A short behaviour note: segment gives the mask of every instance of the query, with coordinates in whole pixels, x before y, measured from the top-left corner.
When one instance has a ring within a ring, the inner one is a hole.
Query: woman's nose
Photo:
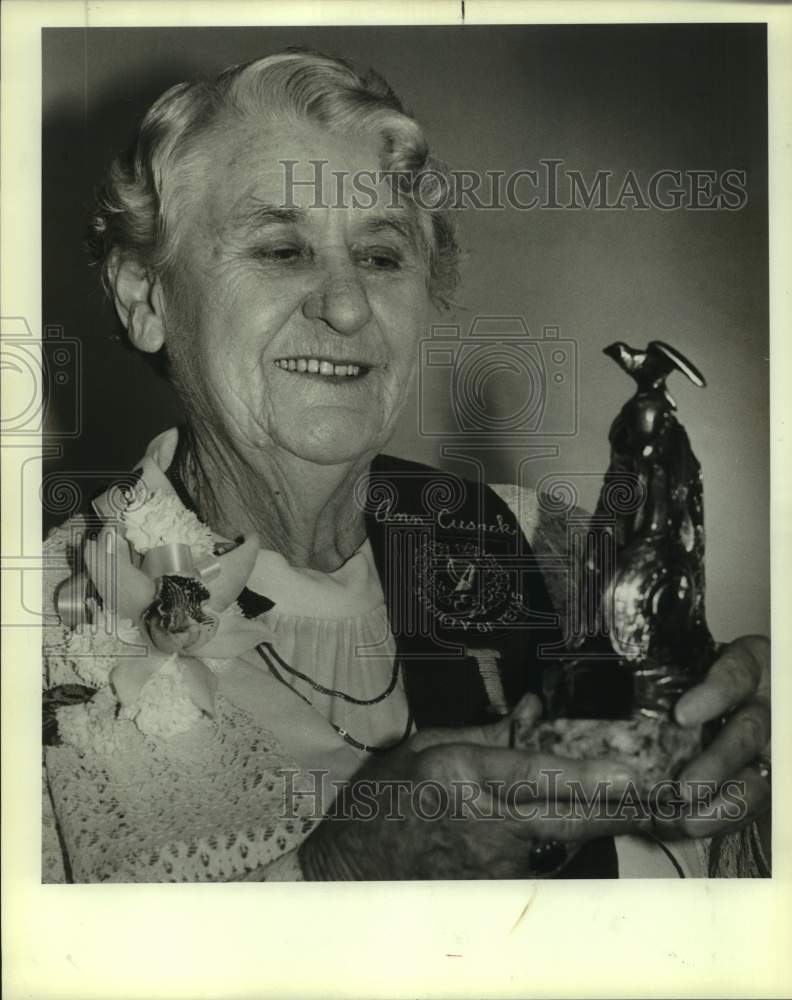
[[[303,305],[303,313],[308,319],[321,319],[336,332],[340,334],[352,335],[359,331],[371,317],[371,311],[365,291],[358,279],[349,275],[330,277],[321,288],[313,291],[306,299]]]

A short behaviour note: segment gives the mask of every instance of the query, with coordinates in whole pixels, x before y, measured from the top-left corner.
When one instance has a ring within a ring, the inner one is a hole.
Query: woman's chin
[[[353,463],[377,453],[380,449],[380,440],[369,429],[359,423],[355,424],[330,422],[310,428],[304,427],[295,428],[286,434],[278,436],[281,446],[303,460],[319,465],[329,465]]]

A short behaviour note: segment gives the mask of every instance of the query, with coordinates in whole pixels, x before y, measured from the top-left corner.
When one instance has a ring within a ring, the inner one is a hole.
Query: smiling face
[[[176,384],[196,417],[242,450],[280,449],[306,461],[322,464],[355,462],[380,450],[391,434],[414,371],[419,339],[427,325],[429,305],[424,230],[407,205],[394,207],[389,186],[381,184],[374,207],[355,207],[347,197],[339,208],[335,171],[350,177],[358,171],[376,172],[380,170],[377,139],[359,134],[334,135],[316,125],[242,123],[235,120],[208,138],[179,210],[177,255],[171,276],[165,283],[165,338]],[[312,183],[286,189],[283,161],[296,161],[294,180],[314,179],[313,159],[325,161],[322,207],[316,207],[317,191]]]

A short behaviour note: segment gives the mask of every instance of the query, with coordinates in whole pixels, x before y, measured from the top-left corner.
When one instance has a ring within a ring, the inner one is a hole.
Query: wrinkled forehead
[[[426,213],[419,211],[411,200],[403,195],[383,166],[383,139],[377,134],[359,131],[333,132],[318,124],[301,121],[231,119],[223,122],[195,142],[179,171],[182,196],[179,200],[180,229],[206,230],[223,235],[240,234],[255,227],[278,222],[320,226],[343,219],[346,226],[373,228],[392,226],[425,247],[431,239],[431,223]]]

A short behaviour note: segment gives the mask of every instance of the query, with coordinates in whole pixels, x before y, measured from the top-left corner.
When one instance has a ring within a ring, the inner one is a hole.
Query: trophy
[[[700,681],[717,653],[705,619],[704,537],[701,470],[683,426],[677,421],[676,406],[666,387],[666,379],[676,370],[702,388],[706,380],[688,360],[667,344],[654,340],[642,351],[617,342],[604,350],[636,382],[637,390],[620,411],[610,429],[611,460],[589,528],[582,577],[582,607],[586,608],[587,628],[567,643],[560,658],[545,671],[546,718],[536,728],[517,736],[517,745],[579,759],[605,756],[623,760],[639,778],[643,794],[657,782],[671,777],[701,748],[702,730],[682,728],[673,720],[673,705],[686,690]],[[632,502],[615,504],[612,497],[629,484]]]

